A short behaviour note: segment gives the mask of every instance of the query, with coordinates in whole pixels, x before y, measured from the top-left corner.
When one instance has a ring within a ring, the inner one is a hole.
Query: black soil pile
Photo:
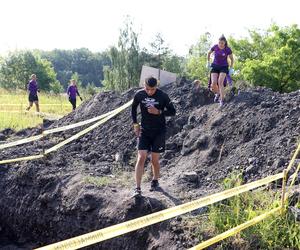
[[[241,171],[246,182],[282,171],[287,165],[292,153],[295,149],[300,132],[300,91],[283,95],[264,88],[243,90],[233,97],[228,94],[228,102],[220,109],[218,104],[212,102],[212,94],[204,88],[197,89],[189,83],[179,85],[171,84],[162,89],[169,94],[177,109],[177,115],[167,120],[168,129],[167,150],[162,156],[161,162],[162,166],[161,191],[153,193],[148,192],[151,166],[147,166],[143,187],[145,196],[140,202],[131,198],[131,191],[134,186],[133,175],[136,152],[136,139],[133,133],[129,109],[94,130],[43,159],[0,166],[0,240],[3,249],[10,249],[10,242],[15,250],[18,245],[26,249],[52,243],[157,211],[193,199],[215,192],[220,189],[219,183],[233,171]],[[90,247],[87,249],[185,249],[197,242],[181,242],[174,231],[170,230],[170,220]],[[99,94],[62,119],[51,124],[50,128],[70,124],[100,115],[116,108],[130,100],[137,91],[133,89],[121,95],[113,92],[105,92]],[[41,153],[43,148],[48,148],[69,137],[83,128],[50,135],[44,140],[18,146],[1,151],[0,159],[7,159]],[[15,133],[9,130],[2,131],[1,140],[10,141],[40,133],[40,127]]]

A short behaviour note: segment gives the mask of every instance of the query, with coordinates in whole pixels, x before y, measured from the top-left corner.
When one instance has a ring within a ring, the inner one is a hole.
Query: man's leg
[[[160,162],[159,164],[160,153],[152,153],[151,156],[152,169],[153,173],[153,180],[158,180],[160,175]]]
[[[147,150],[138,150],[138,154],[137,161],[135,168],[135,175],[136,187],[139,188],[141,187],[141,183],[142,177],[144,173],[144,167],[147,156]]]
[[[151,186],[150,191],[155,191],[158,187],[159,185],[158,180],[160,176],[160,165],[159,161],[160,157],[160,153],[163,153],[165,150],[165,133],[159,133],[155,138],[152,145],[152,150],[151,159],[153,175],[153,178],[151,182]]]

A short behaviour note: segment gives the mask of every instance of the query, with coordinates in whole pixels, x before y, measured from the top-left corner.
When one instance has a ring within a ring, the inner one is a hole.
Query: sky
[[[36,49],[51,50],[55,48],[62,49],[72,49],[86,47],[93,51],[102,51],[117,42],[120,29],[127,15],[131,16],[135,26],[135,30],[139,32],[141,45],[147,47],[154,38],[155,34],[160,32],[167,43],[173,51],[179,55],[186,55],[190,46],[196,42],[200,35],[206,32],[210,32],[215,40],[222,34],[226,36],[232,35],[237,38],[247,36],[247,30],[253,28],[266,29],[273,21],[281,26],[296,24],[300,25],[300,0],[229,0],[223,1],[217,0],[211,1],[191,0],[81,0],[0,0],[0,53],[4,53],[10,50],[21,49]]]

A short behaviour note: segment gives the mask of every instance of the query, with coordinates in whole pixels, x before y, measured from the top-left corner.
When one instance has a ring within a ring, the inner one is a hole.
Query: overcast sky
[[[121,25],[126,15],[130,15],[135,23],[136,30],[141,31],[140,35],[142,46],[147,46],[157,32],[161,32],[166,41],[177,54],[183,55],[187,53],[190,45],[196,42],[198,37],[203,33],[209,31],[216,40],[223,32],[226,36],[231,35],[238,37],[247,35],[247,28],[259,28],[263,29],[269,26],[272,21],[282,26],[293,24],[300,24],[300,0],[251,0],[245,1],[241,0],[213,1],[190,0],[72,0],[0,0],[0,23],[1,27],[0,48],[0,53],[16,49],[39,49],[50,50],[55,48],[70,49],[86,47],[94,51],[101,51],[116,43]]]

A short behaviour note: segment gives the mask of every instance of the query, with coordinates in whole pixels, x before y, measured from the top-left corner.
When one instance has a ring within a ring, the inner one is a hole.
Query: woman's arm
[[[229,55],[230,63],[230,68],[232,68],[234,63],[234,61],[233,54],[231,54]]]
[[[211,54],[214,52],[211,50],[210,49],[207,55],[207,62],[211,62],[210,61]]]

